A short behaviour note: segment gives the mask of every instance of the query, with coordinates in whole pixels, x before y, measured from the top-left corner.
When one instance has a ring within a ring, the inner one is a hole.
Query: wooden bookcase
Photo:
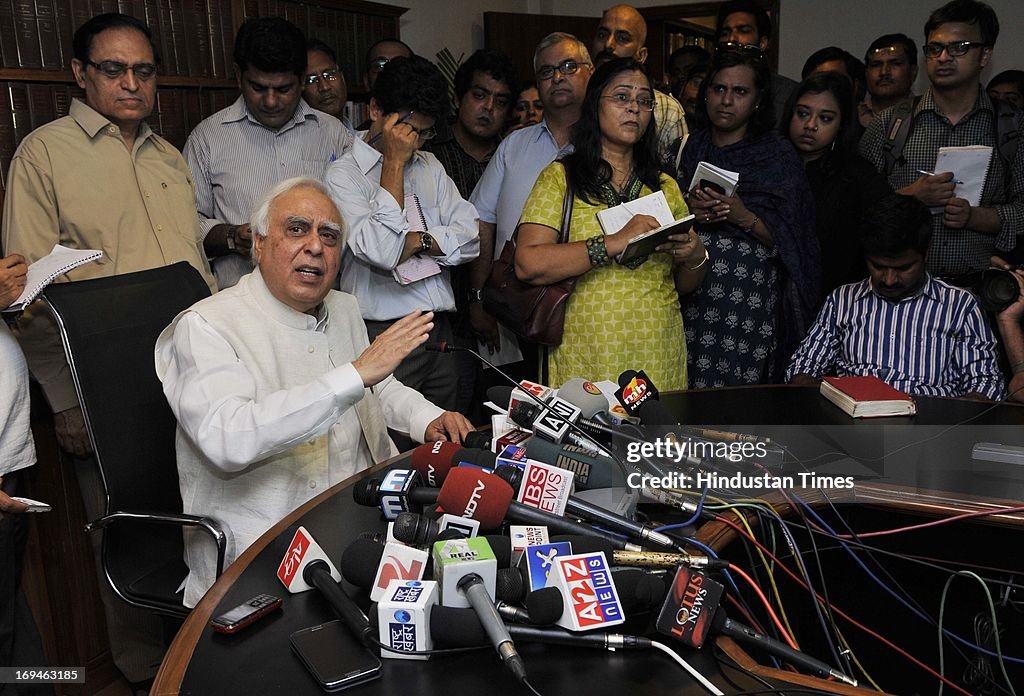
[[[406,8],[353,0],[0,0],[0,183],[6,179],[11,158],[20,140],[35,128],[67,114],[72,97],[85,98],[73,80],[71,68],[73,30],[96,13],[118,11],[143,19],[150,27],[162,59],[155,110],[149,120],[151,127],[180,149],[198,121],[235,101],[238,93],[231,56],[237,29],[244,19],[255,16],[284,16],[310,35],[333,45],[350,86],[361,86],[365,69],[362,58],[371,44],[382,38],[399,36],[399,20]],[[23,494],[53,503],[54,512],[30,520],[23,584],[42,637],[49,666],[80,666],[86,669],[85,685],[57,685],[57,694],[89,695],[100,692],[118,678],[110,656],[101,603],[98,596],[91,541],[83,530],[86,522],[73,465],[61,461],[53,430],[53,420],[38,388],[32,391],[33,423],[38,461],[23,478]],[[358,89],[352,89],[349,98],[366,98]],[[0,185],[0,207],[2,211],[4,187]]]

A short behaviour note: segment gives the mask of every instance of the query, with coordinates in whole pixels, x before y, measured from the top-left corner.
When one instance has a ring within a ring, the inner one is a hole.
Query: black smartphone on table
[[[380,677],[381,661],[358,640],[343,621],[337,620],[300,630],[289,636],[292,648],[324,690],[332,692],[342,690]]]

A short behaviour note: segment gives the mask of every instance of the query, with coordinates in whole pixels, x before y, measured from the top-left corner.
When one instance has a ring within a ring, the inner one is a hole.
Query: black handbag
[[[482,291],[482,300],[486,311],[518,336],[528,341],[545,346],[558,346],[562,340],[566,305],[575,287],[576,281],[575,277],[547,285],[534,285],[518,280],[515,270],[515,256],[518,228],[506,243],[499,256],[493,263],[490,275]],[[567,188],[563,203],[561,228],[558,243],[568,242],[574,195],[567,177]]]

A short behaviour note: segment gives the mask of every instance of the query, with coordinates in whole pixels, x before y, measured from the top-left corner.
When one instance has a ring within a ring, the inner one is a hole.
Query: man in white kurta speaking
[[[156,342],[156,366],[168,401],[178,420],[177,457],[184,512],[218,518],[228,535],[226,563],[230,563],[256,539],[295,508],[336,483],[397,453],[387,433],[388,426],[419,441],[460,440],[473,428],[462,415],[440,409],[392,377],[393,370],[412,350],[425,342],[432,327],[432,312],[413,311],[369,343],[355,297],[330,289],[339,270],[344,241],[344,221],[321,183],[312,178],[287,179],[272,189],[252,214],[254,271],[234,286],[198,303],[178,316]],[[183,602],[192,608],[215,580],[215,549],[209,539],[186,532],[186,560],[189,570]]]

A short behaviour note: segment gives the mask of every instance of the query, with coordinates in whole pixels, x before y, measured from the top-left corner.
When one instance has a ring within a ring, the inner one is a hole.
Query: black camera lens
[[[1013,273],[1001,269],[991,268],[983,272],[978,292],[979,303],[984,310],[998,313],[1004,310],[1016,301],[1020,291],[1016,277]]]

